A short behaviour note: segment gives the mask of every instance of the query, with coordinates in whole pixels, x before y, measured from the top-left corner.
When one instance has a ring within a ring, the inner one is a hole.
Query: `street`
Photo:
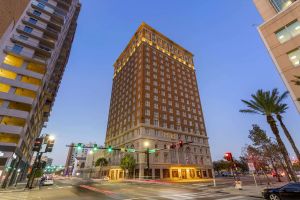
[[[218,179],[226,185],[221,185],[215,188],[205,183],[151,183],[134,181],[130,182],[92,182],[79,179],[60,179],[56,180],[54,185],[50,186],[44,186],[39,189],[34,189],[30,191],[17,191],[1,193],[1,199],[6,200],[20,199],[25,200],[50,200],[54,199],[59,200],[75,200],[79,199],[90,200],[95,199],[108,200],[112,199],[133,200],[153,200],[157,199],[160,200],[174,199],[172,200],[181,199],[194,199],[217,200],[251,200],[258,199],[257,197],[253,197],[242,195],[231,194],[227,192],[220,191],[221,188],[226,187],[233,187],[229,184],[230,178]]]

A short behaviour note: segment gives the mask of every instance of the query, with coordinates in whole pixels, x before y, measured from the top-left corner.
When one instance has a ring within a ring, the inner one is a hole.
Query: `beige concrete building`
[[[253,0],[258,10],[265,22],[259,26],[259,32],[283,80],[299,112],[300,112],[300,87],[296,85],[294,81],[296,80],[295,76],[300,76],[300,0]]]
[[[158,150],[150,155],[150,168],[148,176],[158,179],[194,179],[212,176],[212,165],[208,139],[205,127],[193,59],[193,54],[171,40],[148,25],[143,23],[138,29],[114,65],[114,74],[105,145],[117,148],[131,148],[137,151],[144,151],[148,148]],[[110,164],[110,170],[109,174],[111,179],[124,178],[124,172],[119,166],[121,158],[126,154],[120,151],[115,151],[106,154]],[[135,177],[145,177],[146,161],[145,153],[132,152],[137,164],[134,173]],[[180,140],[185,143],[192,142],[182,147],[177,146]],[[175,149],[168,148],[172,144],[177,145]]]
[[[35,138],[39,136],[43,127],[47,121],[58,90],[69,55],[77,24],[77,19],[80,9],[80,5],[79,0],[1,0],[0,7],[1,24],[0,57],[0,182],[3,187],[13,183],[15,179],[17,169],[21,170],[20,180],[26,175],[28,166],[32,156],[32,149]]]

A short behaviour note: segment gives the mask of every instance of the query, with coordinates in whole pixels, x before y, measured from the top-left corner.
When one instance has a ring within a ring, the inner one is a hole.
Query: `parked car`
[[[53,185],[54,183],[53,177],[47,176],[45,178],[44,176],[41,180],[42,185],[44,186],[49,185]]]
[[[221,173],[223,177],[232,177],[233,175],[229,172],[223,172]]]
[[[274,200],[299,200],[300,198],[300,183],[298,182],[296,183],[290,183],[281,187],[277,188],[271,188],[265,189],[262,191],[262,195],[265,199]]]

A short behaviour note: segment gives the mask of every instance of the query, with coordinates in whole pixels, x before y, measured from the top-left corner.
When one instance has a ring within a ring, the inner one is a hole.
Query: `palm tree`
[[[275,136],[281,152],[285,161],[287,166],[287,170],[289,173],[293,181],[297,181],[297,177],[295,173],[292,168],[292,164],[290,160],[289,155],[279,133],[276,122],[272,114],[275,112],[276,108],[276,103],[278,100],[278,92],[277,92],[273,90],[272,93],[269,91],[258,90],[256,93],[251,95],[252,99],[248,101],[244,100],[241,101],[245,104],[246,104],[247,108],[248,109],[243,109],[239,112],[246,113],[258,114],[266,116],[266,119],[274,135]]]
[[[289,92],[284,92],[282,95],[278,96],[278,99],[275,105],[275,109],[274,114],[275,112],[276,117],[280,124],[285,134],[293,149],[297,157],[298,161],[300,161],[300,154],[298,149],[292,137],[287,128],[283,122],[283,119],[282,114],[284,114],[288,108],[288,105],[284,103],[280,103],[287,97],[288,93]],[[279,94],[277,90],[277,89],[272,90],[278,93],[276,94]]]

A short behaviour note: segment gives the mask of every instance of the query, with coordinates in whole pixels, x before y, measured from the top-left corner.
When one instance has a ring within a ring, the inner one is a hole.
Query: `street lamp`
[[[150,144],[149,141],[144,141],[144,147],[148,148]]]
[[[55,136],[54,135],[50,135],[49,138],[50,142],[51,141],[55,140]]]
[[[93,150],[90,150],[89,153],[91,155],[93,155],[92,160],[91,168],[89,178],[91,178],[92,170],[93,172],[94,160],[94,154]]]
[[[146,175],[148,179],[149,176],[149,170],[150,172],[149,168],[150,170],[149,157],[149,148],[150,144],[149,141],[144,141],[144,147],[146,147],[147,148],[145,153],[146,153],[147,167]]]

